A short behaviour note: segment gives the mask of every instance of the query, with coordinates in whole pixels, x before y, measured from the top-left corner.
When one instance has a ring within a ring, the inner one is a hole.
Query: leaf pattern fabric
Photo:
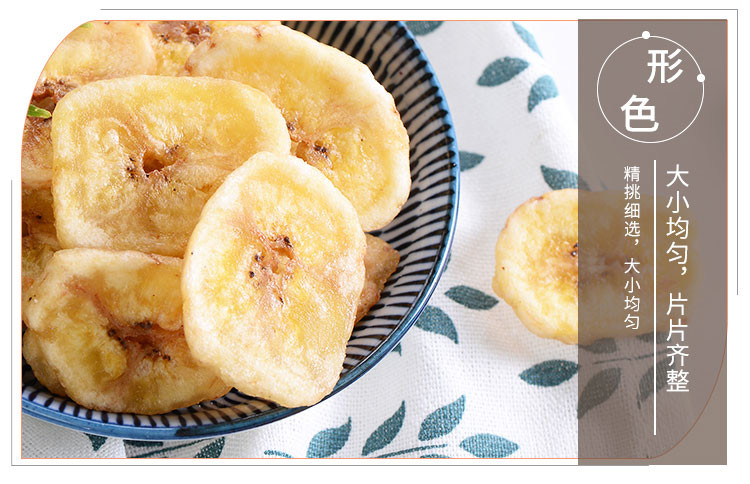
[[[362,450],[362,456],[366,456],[386,446],[395,438],[402,427],[405,415],[405,400],[394,415],[381,424],[368,438]]]
[[[483,310],[488,310],[492,308],[498,303],[498,299],[494,296],[485,293],[477,289],[464,285],[453,287],[446,292],[446,296],[458,303],[470,309]]]
[[[465,405],[465,396],[461,396],[459,399],[445,406],[439,408],[427,416],[422,423],[418,437],[422,441],[432,440],[443,436],[451,432],[460,422],[463,416]]]
[[[460,165],[460,169],[462,172],[470,169],[475,167],[480,164],[484,160],[484,156],[480,154],[464,151],[459,152]]]
[[[476,457],[483,458],[503,458],[512,454],[518,449],[518,445],[502,437],[490,434],[477,434],[466,439],[460,443],[462,448]]]
[[[433,306],[427,306],[415,324],[416,327],[428,332],[444,336],[457,344],[458,342],[458,335],[454,324],[451,318],[444,311],[437,307]]]
[[[217,458],[221,457],[222,450],[225,444],[225,437],[221,437],[214,440],[208,444],[201,448],[201,449],[195,456],[195,458]]]
[[[535,81],[531,88],[528,99],[527,109],[530,112],[540,103],[545,100],[557,97],[559,94],[557,87],[552,77],[548,75],[544,75]]]
[[[622,372],[621,368],[609,368],[600,371],[593,376],[584,387],[579,399],[578,406],[578,419],[582,418],[586,413],[609,399],[620,385]]]
[[[562,360],[548,360],[537,364],[523,371],[519,376],[522,380],[531,385],[546,387],[557,386],[572,378],[578,372],[578,364],[570,361]]]
[[[444,23],[441,21],[408,21],[406,23],[411,32],[416,36],[421,36],[426,35],[432,32],[442,25]]]
[[[579,178],[578,174],[569,170],[552,168],[541,164],[541,172],[545,182],[552,190],[556,190],[572,188],[578,188],[588,190],[588,186],[583,180]]]
[[[534,51],[542,57],[542,52],[537,44],[534,36],[524,27],[520,23],[516,22],[512,22],[513,27],[521,39]]]
[[[485,68],[477,83],[480,86],[486,86],[488,87],[497,86],[509,81],[517,75],[525,70],[530,64],[524,59],[509,57],[505,57],[494,61]]]
[[[329,457],[337,453],[347,443],[351,429],[351,416],[346,423],[339,427],[322,430],[315,435],[309,445],[306,456],[309,458],[318,458]]]
[[[96,435],[86,434],[86,435],[89,439],[91,442],[92,449],[93,451],[97,451],[103,446],[106,441],[106,437]]]

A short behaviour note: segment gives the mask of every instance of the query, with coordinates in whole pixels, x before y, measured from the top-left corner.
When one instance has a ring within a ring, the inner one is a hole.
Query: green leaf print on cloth
[[[514,453],[519,447],[517,444],[502,437],[491,434],[476,434],[462,441],[460,445],[462,448],[476,457],[483,458],[504,458]]]
[[[512,79],[527,68],[529,64],[526,60],[512,57],[504,57],[494,61],[487,66],[477,81],[478,86],[491,87],[500,85]]]
[[[552,168],[541,164],[541,171],[545,181],[551,189],[555,190],[571,188],[579,188],[583,190],[590,190],[584,180],[580,179],[577,173],[567,170]]]
[[[89,434],[85,434],[89,439],[91,443],[93,451],[98,451],[106,442],[107,438],[102,436],[95,435]]]
[[[446,296],[458,303],[470,309],[481,310],[488,310],[495,306],[498,302],[497,298],[478,290],[468,286],[460,285],[462,286],[454,286],[446,292]]]
[[[458,335],[453,322],[449,316],[442,310],[434,306],[427,306],[414,325],[423,330],[447,337],[457,344],[458,342]]]
[[[351,430],[351,416],[343,426],[331,428],[319,432],[312,438],[307,451],[307,458],[322,458],[331,456],[340,450],[348,441]]]
[[[443,24],[443,21],[407,21],[406,24],[410,31],[416,36],[422,36],[431,33]]]
[[[654,367],[652,364],[639,380],[639,392],[637,398],[638,409],[640,408],[642,403],[646,401],[654,392]],[[663,359],[656,364],[656,390],[657,392],[666,386],[667,378],[667,374],[669,367],[669,357]]]
[[[404,421],[405,413],[405,401],[402,401],[401,405],[397,411],[374,431],[368,438],[362,450],[362,455],[365,456],[383,448],[393,440],[401,429]]]
[[[402,354],[402,346],[400,342],[393,348],[392,352],[397,353],[400,357]]]
[[[460,171],[463,172],[472,168],[480,164],[483,160],[484,156],[479,154],[465,151],[459,151]]]
[[[532,112],[535,107],[545,100],[557,97],[559,94],[557,87],[552,77],[548,75],[545,75],[541,77],[533,84],[529,94],[527,106],[528,112]]]
[[[570,379],[578,372],[578,364],[571,361],[555,359],[557,360],[548,360],[535,365],[523,371],[519,376],[523,380],[531,385],[546,387],[557,386]]]
[[[588,411],[603,403],[611,397],[620,385],[621,377],[622,372],[620,368],[611,368],[600,371],[596,374],[588,381],[579,398],[578,409],[578,419],[582,418]]]
[[[617,351],[617,346],[615,340],[612,338],[603,338],[589,345],[581,345],[580,348],[585,350],[591,353],[598,354],[613,353]]]
[[[512,22],[513,27],[519,36],[530,48],[541,56],[542,56],[541,50],[536,42],[535,37],[527,30],[523,26],[516,22]]]
[[[211,442],[207,445],[202,448],[194,457],[197,458],[216,458],[220,457],[224,447],[225,443],[225,437],[221,437]]]
[[[451,432],[460,422],[463,416],[465,405],[465,397],[463,394],[459,399],[447,405],[436,410],[426,417],[421,425],[418,437],[420,441],[432,440],[443,436]]]

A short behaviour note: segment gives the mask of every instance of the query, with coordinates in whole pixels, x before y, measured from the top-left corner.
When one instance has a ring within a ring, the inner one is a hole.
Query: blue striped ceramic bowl
[[[289,26],[353,56],[369,66],[375,77],[393,96],[409,135],[412,184],[410,196],[398,217],[388,226],[375,234],[386,240],[400,252],[401,258],[398,268],[386,285],[380,301],[355,328],[348,345],[342,374],[332,394],[339,392],[358,379],[393,349],[419,316],[435,288],[446,263],[456,222],[459,184],[458,154],[451,116],[442,90],[427,58],[403,22],[334,21],[330,22],[289,22]],[[103,412],[83,408],[71,400],[50,394],[39,384],[28,366],[24,363],[23,380],[23,410],[26,414],[54,423],[89,433],[140,440],[194,439],[220,435],[257,427],[300,412],[305,408],[287,409],[234,390],[222,398],[156,416]]]

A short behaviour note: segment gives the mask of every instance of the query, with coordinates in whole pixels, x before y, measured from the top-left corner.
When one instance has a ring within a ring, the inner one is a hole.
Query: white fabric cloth
[[[576,128],[559,96],[553,98],[549,88],[530,111],[532,86],[542,77],[551,74],[543,58],[512,22],[445,22],[417,38],[432,64],[446,95],[455,123],[459,149],[483,156],[482,162],[461,173],[460,210],[450,264],[429,304],[445,313],[455,325],[456,339],[413,327],[401,341],[401,353],[392,352],[363,377],[336,396],[295,416],[254,430],[194,443],[174,441],[150,445],[135,445],[110,437],[98,449],[88,436],[25,416],[23,422],[23,457],[86,457],[157,456],[188,457],[198,455],[209,443],[215,445],[203,455],[227,457],[262,457],[269,454],[294,456],[324,455],[334,449],[333,457],[352,457],[390,455],[398,457],[488,455],[518,457],[577,457],[577,374],[554,386],[533,385],[520,377],[522,372],[549,359],[577,363],[577,348],[534,336],[522,325],[508,305],[501,299],[489,309],[472,309],[446,295],[451,288],[465,285],[493,298],[494,245],[507,217],[521,202],[550,190],[540,166],[575,171],[577,166]],[[528,65],[510,80],[494,86],[477,84],[489,64],[507,57],[525,60]],[[381,424],[392,432],[382,431],[379,437],[371,437]],[[320,434],[325,428],[339,430]],[[456,402],[441,412],[436,410]]]

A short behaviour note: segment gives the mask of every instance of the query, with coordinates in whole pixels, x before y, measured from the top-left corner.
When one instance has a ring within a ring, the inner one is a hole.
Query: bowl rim
[[[444,136],[452,139],[447,148],[452,154],[449,160],[452,179],[450,183],[452,206],[450,210],[447,230],[442,239],[436,262],[410,311],[403,317],[395,331],[354,368],[346,373],[339,379],[331,393],[313,406],[292,408],[278,407],[259,415],[251,415],[236,420],[186,427],[142,427],[109,422],[96,421],[63,413],[27,399],[22,399],[22,413],[44,421],[82,432],[109,437],[150,441],[207,439],[257,428],[299,413],[323,402],[335,395],[359,379],[395,348],[423,311],[435,290],[447,264],[455,233],[458,211],[460,183],[460,167],[459,154],[453,120],[444,92],[431,64],[417,40],[404,21],[395,21],[397,26],[404,29],[404,36],[407,41],[412,41],[419,54],[416,59],[425,63],[423,69],[431,75],[429,83],[438,90],[434,94],[442,99],[436,108],[445,112],[441,122],[448,126]]]

